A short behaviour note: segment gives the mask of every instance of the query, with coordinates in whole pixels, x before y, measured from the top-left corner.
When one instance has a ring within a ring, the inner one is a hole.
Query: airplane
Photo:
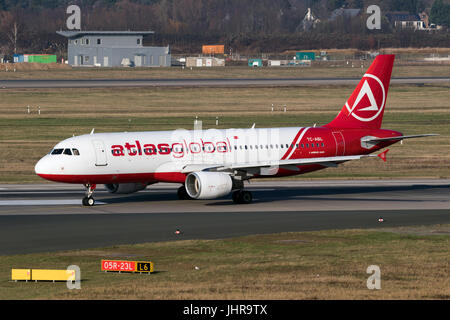
[[[252,193],[244,188],[244,182],[252,179],[298,175],[337,166],[347,161],[377,157],[373,153],[404,139],[432,136],[436,134],[404,135],[400,132],[381,128],[395,55],[378,55],[360,81],[335,119],[324,126],[269,128],[228,129],[188,130],[130,132],[94,133],[71,137],[60,142],[34,166],[36,174],[50,181],[85,185],[86,193],[82,201],[83,206],[94,206],[93,192],[98,184],[103,184],[110,193],[125,194],[139,191],[154,183],[165,182],[181,184],[177,193],[179,199],[216,199],[232,193],[232,200],[239,204],[252,203]],[[387,149],[377,155],[386,162]]]

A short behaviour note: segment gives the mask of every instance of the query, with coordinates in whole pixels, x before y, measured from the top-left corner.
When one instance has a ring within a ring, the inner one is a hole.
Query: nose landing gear
[[[83,207],[84,206],[94,206],[95,202],[94,197],[93,199],[92,195],[96,187],[96,185],[94,184],[85,184],[86,190],[85,196],[82,200]]]

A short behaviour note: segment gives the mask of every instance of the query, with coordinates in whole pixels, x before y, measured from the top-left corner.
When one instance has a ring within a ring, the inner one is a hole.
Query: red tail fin
[[[336,128],[356,128],[379,129],[381,125],[389,87],[392,69],[395,55],[378,55],[375,59],[342,109],[336,118],[325,126]]]

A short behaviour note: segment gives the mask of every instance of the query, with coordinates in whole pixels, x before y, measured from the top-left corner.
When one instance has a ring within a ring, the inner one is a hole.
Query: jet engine
[[[104,185],[108,192],[116,194],[127,194],[136,192],[142,190],[146,188],[147,184],[143,183],[123,183],[121,184],[106,184]]]
[[[190,197],[196,199],[212,199],[227,195],[232,191],[233,185],[233,181],[230,175],[224,173],[216,172],[203,172],[195,172],[191,173],[186,177],[185,186],[187,192]]]

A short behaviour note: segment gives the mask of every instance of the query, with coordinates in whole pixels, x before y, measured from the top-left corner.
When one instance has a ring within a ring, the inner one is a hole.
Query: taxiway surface
[[[269,87],[324,85],[348,85],[352,84],[356,85],[360,80],[360,78],[244,78],[240,79],[232,78],[213,78],[209,79],[79,79],[57,79],[53,80],[39,79],[11,80],[0,80],[0,88],[6,89],[15,88],[73,88],[116,87],[241,87],[256,86]],[[427,83],[450,83],[450,77],[405,77],[401,78],[391,78],[391,84],[414,84],[419,85]]]
[[[160,184],[149,186],[146,190],[130,195],[113,195],[100,188],[95,192],[96,207],[83,207],[80,202],[84,194],[83,187],[62,184],[22,185],[0,185],[0,255],[92,248],[122,244],[185,239],[213,239],[256,234],[334,229],[391,227],[398,226],[445,224],[450,223],[450,180],[436,180],[382,180],[310,181],[294,180],[276,181],[272,180],[252,182],[247,188],[253,192],[254,203],[246,205],[234,205],[229,197],[212,200],[177,200],[176,191],[178,185]],[[177,229],[182,231],[181,235],[174,234]]]

